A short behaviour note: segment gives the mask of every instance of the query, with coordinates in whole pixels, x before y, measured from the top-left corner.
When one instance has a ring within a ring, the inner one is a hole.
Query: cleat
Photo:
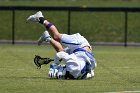
[[[40,21],[39,18],[41,17],[45,17],[43,16],[41,11],[38,11],[36,14],[32,15],[27,18],[27,22],[39,22]]]
[[[51,37],[48,32],[49,31],[45,31],[41,37],[40,37],[38,41],[38,45],[40,45],[45,41],[49,43],[52,38]]]

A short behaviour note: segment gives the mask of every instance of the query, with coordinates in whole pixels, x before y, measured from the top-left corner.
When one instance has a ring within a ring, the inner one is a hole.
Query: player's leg
[[[62,36],[54,25],[44,18],[44,17],[41,11],[37,12],[36,14],[32,15],[27,18],[27,22],[38,22],[44,25],[45,27],[51,34],[55,40],[60,41],[61,36]]]
[[[71,35],[66,35],[59,33],[59,32],[55,26],[47,20],[46,20],[42,14],[42,12],[40,11],[35,14],[28,17],[27,21],[34,22],[38,22],[44,25],[46,29],[50,30],[49,31],[52,35],[54,39],[55,40],[59,42],[61,41],[61,43],[66,45],[67,46],[71,49],[74,50],[74,48],[78,48],[81,47],[83,48],[84,46],[84,49],[89,50],[91,53],[91,49],[90,51],[89,47],[91,48],[88,42],[84,37],[79,34]],[[88,47],[85,47],[86,46]]]
[[[38,41],[38,45],[39,45],[44,41],[45,41],[51,44],[57,52],[63,51],[64,50],[61,44],[57,41],[52,38],[51,37],[48,32],[49,31],[45,31],[39,39]]]
[[[58,30],[55,25],[54,25],[47,20],[45,19],[43,23],[43,24],[45,27],[51,34],[55,40],[60,41],[60,40],[62,36],[62,35]]]
[[[50,43],[51,43],[51,44],[57,52],[64,51],[64,49],[60,43],[61,42],[55,41],[57,40],[52,39]]]

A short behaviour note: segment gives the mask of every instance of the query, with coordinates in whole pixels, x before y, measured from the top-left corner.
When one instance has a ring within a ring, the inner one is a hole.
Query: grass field
[[[97,68],[95,71],[95,77],[90,80],[53,80],[49,79],[47,74],[48,74],[49,65],[44,65],[41,70],[37,69],[33,62],[34,55],[37,54],[42,56],[43,57],[47,56],[48,57],[52,58],[55,53],[55,52],[50,46],[22,45],[0,45],[0,51],[1,49],[0,56],[0,93],[109,93],[107,92],[119,93],[122,91],[126,91],[130,93],[139,92],[140,92],[140,48],[130,47],[126,48],[122,47],[99,47],[95,46],[94,49],[94,53],[96,57],[98,64]],[[121,92],[122,93],[127,93],[125,92]]]
[[[21,0],[0,0],[0,5],[4,6],[8,6],[10,5],[14,6],[16,5],[21,6],[25,5],[26,6],[80,6],[95,7],[139,7],[140,3],[139,3],[140,1],[138,0],[58,0],[60,1],[56,0],[23,0],[25,1]]]

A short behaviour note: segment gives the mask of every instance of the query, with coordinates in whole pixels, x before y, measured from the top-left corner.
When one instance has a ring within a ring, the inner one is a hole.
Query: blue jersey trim
[[[81,44],[71,43],[62,41],[62,43],[70,45],[79,45]]]
[[[74,50],[73,53],[80,51],[82,51],[86,53],[86,54],[91,56],[94,57],[94,54],[91,53],[82,48],[78,48]]]
[[[90,65],[87,61],[84,67],[81,71],[81,74],[88,72],[87,73],[92,69],[90,69]]]

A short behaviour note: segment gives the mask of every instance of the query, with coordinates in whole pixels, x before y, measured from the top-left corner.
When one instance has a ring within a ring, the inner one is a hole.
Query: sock
[[[39,23],[43,24],[45,20],[44,17],[40,17],[39,19]]]

